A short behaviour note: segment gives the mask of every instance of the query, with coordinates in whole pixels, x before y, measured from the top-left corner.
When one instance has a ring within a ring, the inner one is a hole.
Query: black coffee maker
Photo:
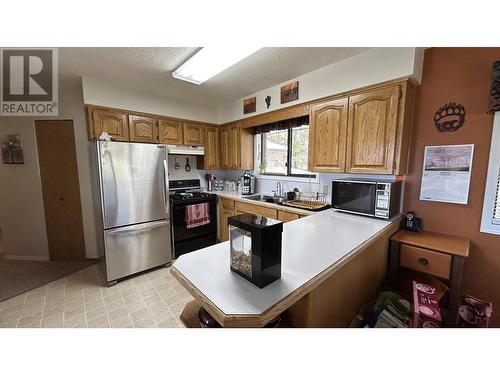
[[[240,182],[241,187],[241,191],[242,195],[250,195],[254,194],[255,190],[255,176],[252,175],[249,170],[246,170],[242,176],[240,178],[241,184]]]

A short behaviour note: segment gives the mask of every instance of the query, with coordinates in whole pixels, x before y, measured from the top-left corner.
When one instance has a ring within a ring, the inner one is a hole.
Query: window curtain
[[[269,132],[273,131],[286,130],[293,128],[298,127],[309,124],[309,115],[288,119],[272,123],[257,126],[253,128],[254,134],[260,134]]]
[[[496,61],[493,63],[492,78],[492,82],[490,90],[489,105],[488,112],[493,112],[500,111],[500,61]]]

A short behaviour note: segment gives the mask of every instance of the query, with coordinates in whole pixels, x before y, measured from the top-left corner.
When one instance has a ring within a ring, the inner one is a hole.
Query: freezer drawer
[[[107,281],[110,282],[163,264],[170,263],[172,259],[170,228],[170,220],[162,220],[153,222],[113,229],[104,231],[105,252]]]

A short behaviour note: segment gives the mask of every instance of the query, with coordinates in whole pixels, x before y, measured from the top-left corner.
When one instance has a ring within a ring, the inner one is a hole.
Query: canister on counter
[[[248,214],[235,215],[228,219],[229,227],[230,249],[230,269],[260,288],[264,287],[277,280],[281,277],[281,256],[283,223],[277,220],[258,215]]]

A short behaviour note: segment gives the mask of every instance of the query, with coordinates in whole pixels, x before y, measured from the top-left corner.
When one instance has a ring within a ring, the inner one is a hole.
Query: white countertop
[[[258,314],[262,313],[348,254],[389,225],[391,221],[377,219],[347,214],[330,209],[284,224],[282,243],[282,273],[280,279],[262,289],[257,287],[230,270],[230,258],[228,241],[180,256],[174,263],[174,267],[225,314]]]
[[[298,208],[290,207],[292,206],[278,205],[278,204],[252,200],[248,199],[238,191],[211,191],[211,193],[215,194],[221,197],[239,201],[246,203],[258,205],[275,209],[299,214],[300,215],[310,215],[316,213],[315,211],[310,211]],[[272,195],[272,193],[254,193],[257,194],[261,194]]]

